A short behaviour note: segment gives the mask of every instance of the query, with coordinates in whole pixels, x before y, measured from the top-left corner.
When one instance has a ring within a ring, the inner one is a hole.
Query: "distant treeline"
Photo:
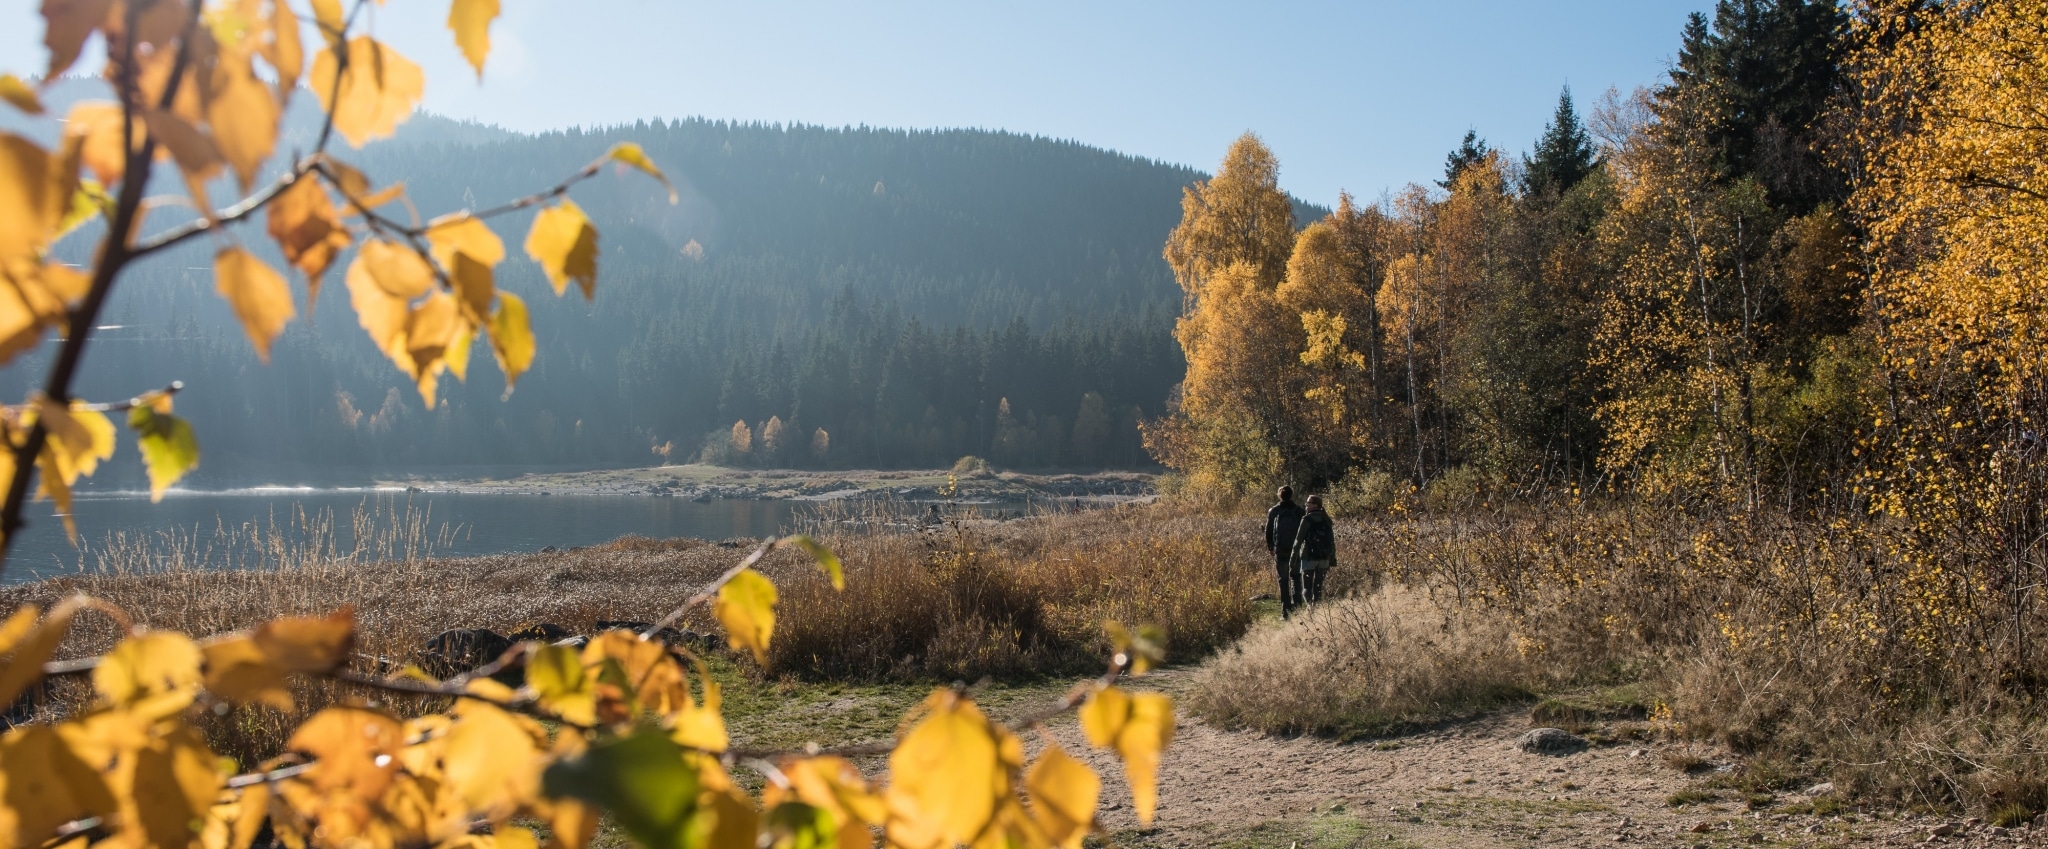
[[[491,222],[511,252],[498,283],[531,304],[540,357],[509,398],[484,352],[464,385],[443,385],[441,406],[431,411],[358,327],[341,279],[347,256],[329,273],[310,318],[292,323],[264,368],[212,289],[208,244],[144,264],[120,291],[85,365],[84,397],[117,398],[182,379],[179,411],[192,419],[206,450],[197,483],[352,477],[505,465],[548,466],[627,465],[694,458],[705,447],[727,452],[734,423],[800,432],[802,448],[732,455],[732,461],[820,467],[947,465],[966,453],[1018,468],[1145,466],[1135,422],[1160,415],[1185,366],[1171,335],[1181,296],[1158,249],[1175,222],[1181,190],[1203,174],[1073,143],[997,132],[835,129],[690,120],[523,136],[423,117],[412,134],[342,155],[381,181],[401,181],[422,216],[499,202],[552,184],[620,140],[638,141],[679,185],[680,204],[641,182],[602,176],[571,193],[603,233],[597,298],[557,297],[520,249],[530,218],[517,214]],[[43,367],[38,355],[8,371],[16,396]]]

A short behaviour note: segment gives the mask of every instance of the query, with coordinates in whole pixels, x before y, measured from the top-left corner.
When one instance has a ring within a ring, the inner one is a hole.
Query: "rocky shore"
[[[777,499],[819,501],[888,498],[916,501],[1006,502],[1052,500],[1084,500],[1110,503],[1149,500],[1156,497],[1156,475],[1142,472],[1108,472],[1042,475],[983,471],[958,474],[943,470],[885,471],[835,471],[756,470],[694,464],[643,468],[521,475],[505,479],[385,481],[386,485],[403,485],[414,491],[474,494],[588,495],[668,497],[705,501],[717,499]]]

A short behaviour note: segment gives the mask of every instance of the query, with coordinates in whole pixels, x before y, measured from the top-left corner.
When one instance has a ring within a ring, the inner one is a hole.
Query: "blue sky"
[[[526,131],[687,116],[838,125],[996,128],[1076,140],[1151,158],[1212,168],[1232,138],[1248,128],[1262,135],[1281,159],[1283,187],[1314,202],[1332,204],[1341,188],[1365,198],[1439,175],[1443,157],[1469,127],[1509,150],[1526,150],[1550,116],[1560,87],[1569,84],[1585,110],[1611,85],[1624,91],[1657,82],[1673,58],[1686,13],[1707,8],[1709,0],[1467,0],[1463,2],[1157,2],[1130,0],[994,2],[698,2],[694,0],[506,0],[482,86],[460,58],[444,26],[446,2],[391,0],[374,14],[375,31],[428,70],[427,109]],[[26,75],[45,63],[33,0],[8,0],[0,18],[0,70]]]

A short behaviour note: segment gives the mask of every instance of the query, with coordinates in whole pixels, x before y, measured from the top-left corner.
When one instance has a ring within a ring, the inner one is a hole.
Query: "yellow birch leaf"
[[[1130,696],[1121,689],[1113,687],[1102,687],[1078,711],[1081,726],[1090,744],[1097,748],[1107,748],[1114,745],[1130,715]]]
[[[0,220],[7,224],[0,228],[0,262],[16,259],[31,259],[47,244],[57,221],[49,214],[53,205],[49,196],[53,159],[48,152],[26,139],[10,134],[0,133]]]
[[[252,638],[243,634],[208,643],[202,650],[205,661],[203,684],[208,691],[234,704],[263,704],[285,712],[294,710],[294,701],[284,673],[271,664],[268,658]]]
[[[843,565],[835,553],[821,543],[806,535],[793,535],[784,540],[793,543],[804,549],[828,576],[835,590],[843,590],[845,585]]]
[[[1157,801],[1157,775],[1161,753],[1171,740],[1175,724],[1171,697],[1158,693],[1140,693],[1132,695],[1130,716],[1118,735],[1116,748],[1123,760],[1126,778],[1133,794],[1133,807],[1141,825],[1149,826],[1152,821]]]
[[[198,465],[200,452],[195,433],[189,423],[179,417],[158,411],[146,405],[138,405],[129,411],[129,426],[137,435],[137,444],[150,480],[152,502],[159,502],[169,487]]]
[[[40,846],[54,836],[55,830],[64,824],[92,816],[112,814],[119,806],[98,770],[81,758],[53,727],[46,725],[28,725],[15,728],[0,739],[0,763],[10,768],[0,774],[0,843],[18,847]]]
[[[699,679],[704,689],[702,705],[686,702],[682,708],[671,715],[671,736],[679,745],[710,752],[723,752],[730,746],[730,738],[722,716],[722,705],[719,684],[700,673]]]
[[[309,283],[308,310],[317,299],[320,276],[329,268],[339,252],[347,248],[352,241],[324,187],[316,179],[302,178],[276,196],[268,208],[268,233],[279,246],[287,260],[304,274]]]
[[[600,824],[601,814],[597,807],[572,799],[548,799],[546,818],[550,833],[546,849],[586,849],[591,845]],[[575,735],[562,735],[572,739]]]
[[[502,823],[493,830],[495,849],[540,849],[540,843],[534,832],[526,828]]]
[[[262,624],[253,632],[252,639],[274,666],[285,671],[318,674],[328,673],[342,665],[349,657],[354,647],[355,623],[352,606],[345,606],[326,616],[281,617]]]
[[[358,36],[347,43],[349,62],[344,74],[332,45],[319,51],[314,60],[308,82],[321,101],[322,108],[331,114],[334,128],[357,149],[372,140],[390,136],[398,125],[410,116],[424,92],[424,76],[420,68],[393,50],[367,36]]]
[[[122,136],[123,113],[117,103],[93,101],[73,105],[65,120],[65,135],[83,139],[83,163],[106,185],[111,186],[120,182],[125,172],[127,158]],[[139,123],[134,128],[137,142],[147,135],[145,127]]]
[[[34,604],[24,604],[17,608],[4,622],[0,622],[0,656],[10,652],[26,637],[34,631],[36,623],[40,615],[40,610]]]
[[[302,776],[311,787],[324,793],[338,792],[361,799],[370,800],[382,796],[398,768],[397,755],[403,741],[402,726],[397,720],[383,713],[362,708],[332,707],[315,714],[297,729],[287,743],[287,748],[316,758],[316,764]]]
[[[404,358],[403,340],[408,308],[406,300],[391,295],[372,271],[369,257],[376,242],[365,243],[363,251],[351,264],[345,275],[345,283],[360,325],[379,348],[396,363],[410,371],[409,364]]]
[[[9,656],[0,659],[0,704],[11,704],[31,684],[42,678],[42,668],[68,633],[72,619],[84,603],[74,597],[54,607],[33,632],[20,639]]]
[[[505,251],[502,241],[482,220],[464,215],[445,221],[430,223],[426,232],[432,256],[442,269],[454,273],[456,254],[465,254],[488,269],[494,267],[504,259]]]
[[[574,279],[578,282],[587,300],[594,296],[597,254],[597,233],[581,209],[574,202],[566,201],[537,213],[525,245],[526,253],[543,267],[558,296],[564,293],[569,280]]]
[[[449,372],[460,381],[466,381],[466,373],[474,343],[474,330],[466,320],[459,325],[455,341],[449,345],[444,354],[444,361]]]
[[[484,64],[490,48],[488,29],[491,22],[500,14],[499,0],[452,0],[447,25],[454,34],[456,42],[467,60],[475,69],[480,81]]]
[[[477,810],[508,808],[532,797],[535,793],[540,754],[526,728],[504,710],[474,699],[458,700],[454,712],[456,719],[449,732],[443,756],[443,774],[449,787],[468,809]]]
[[[270,38],[265,44],[264,56],[276,72],[276,99],[279,104],[287,103],[304,70],[304,50],[300,35],[300,23],[286,0],[271,0]]]
[[[506,376],[508,394],[519,376],[530,368],[536,353],[536,345],[529,322],[527,309],[522,299],[509,292],[500,292],[498,296],[498,307],[491,315],[488,330],[494,354],[501,370]]]
[[[1067,849],[1077,849],[1092,826],[1100,797],[1101,781],[1094,771],[1056,746],[1048,745],[1025,776],[1025,786],[1031,797],[1033,817],[1049,841]]]
[[[40,8],[46,24],[44,43],[50,54],[48,67],[44,78],[46,86],[70,69],[79,56],[84,44],[93,31],[106,21],[113,6],[113,0],[43,0]]]
[[[224,783],[217,759],[196,731],[182,724],[162,740],[136,753],[129,811],[123,811],[122,833],[141,846],[184,847],[198,835],[195,826],[203,822]]]
[[[161,150],[176,163],[185,176],[188,184],[195,184],[194,198],[204,204],[203,183],[217,175],[224,160],[220,149],[213,138],[171,110],[150,109],[143,112],[143,120],[153,138],[157,139]]]
[[[727,631],[730,644],[736,649],[750,649],[759,663],[766,664],[766,655],[773,629],[777,592],[771,581],[752,569],[743,569],[719,588],[713,613]]]
[[[587,674],[576,649],[568,646],[546,645],[535,648],[527,664],[527,684],[534,689],[540,706],[573,723],[586,726],[595,723],[595,680]]]
[[[122,641],[103,657],[91,674],[95,689],[107,703],[136,715],[153,719],[170,716],[189,706],[196,696],[201,680],[202,652],[189,638],[171,631],[153,631]]]
[[[340,0],[310,0],[316,24],[323,37],[331,44],[339,44],[344,34],[345,20]]]
[[[73,479],[67,479],[66,463],[55,449],[46,445],[37,457],[36,466],[39,471],[37,478],[39,496],[51,500],[55,506],[56,514],[64,524],[68,539],[74,547],[78,547],[78,536],[70,487]]]
[[[693,836],[701,836],[703,849],[755,849],[759,828],[759,815],[751,799],[735,788],[705,790],[701,795],[692,826]]]
[[[230,304],[262,361],[268,363],[272,343],[296,312],[289,287],[278,273],[249,253],[239,248],[229,248],[218,252],[215,261],[217,290]]]
[[[889,758],[890,785],[885,798],[889,809],[888,838],[894,845],[909,847],[949,846],[974,842],[994,816],[998,799],[1007,795],[1006,777],[999,759],[999,745],[987,719],[970,701],[944,689],[927,699],[928,712],[901,740]]]
[[[44,107],[34,90],[13,74],[0,74],[0,98],[26,114],[39,115],[43,113]]]
[[[604,158],[638,169],[654,177],[669,191],[669,200],[672,205],[678,202],[679,196],[674,187],[660,170],[649,159],[640,145],[630,142],[621,142],[608,150]]]
[[[111,457],[115,446],[115,427],[105,415],[76,402],[68,406],[59,404],[43,396],[38,396],[35,403],[38,421],[43,425],[48,436],[46,444],[57,456],[64,484],[69,487],[79,476],[91,476],[96,470],[98,462]]]
[[[268,784],[259,783],[242,788],[232,800],[217,802],[210,809],[208,818],[201,832],[200,849],[248,849],[268,815],[270,793]]]
[[[838,849],[865,849],[874,843],[868,826],[884,824],[888,814],[884,800],[851,762],[835,755],[784,761],[780,767],[791,785],[789,791],[804,803],[829,814],[836,823]]]
[[[454,254],[453,264],[448,267],[451,282],[465,316],[473,323],[482,324],[491,313],[491,304],[496,292],[491,268],[476,259],[468,252]]]
[[[278,102],[266,86],[255,77],[247,59],[229,62],[224,59],[210,73],[206,102],[206,117],[219,151],[234,171],[243,192],[247,192],[262,164],[273,152],[277,138],[280,116]]]
[[[405,328],[407,351],[415,377],[431,374],[441,364],[448,348],[455,340],[463,323],[455,299],[445,293],[436,291],[409,312]]]
[[[422,297],[432,290],[435,282],[434,269],[410,248],[384,240],[370,240],[362,245],[358,261],[375,285],[388,296],[407,302]]]
[[[97,180],[83,179],[72,193],[70,201],[53,234],[52,241],[60,240],[93,218],[110,216],[114,206],[114,200]],[[55,268],[65,268],[62,266],[51,266]]]

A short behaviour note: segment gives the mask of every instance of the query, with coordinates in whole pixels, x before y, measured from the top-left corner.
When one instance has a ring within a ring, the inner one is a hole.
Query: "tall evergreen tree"
[[[1535,197],[1566,192],[1587,176],[1597,164],[1595,152],[1589,135],[1575,109],[1569,87],[1562,90],[1552,121],[1546,127],[1528,161],[1524,179],[1525,190],[1529,196]]]
[[[1465,169],[1484,160],[1493,151],[1484,139],[1477,136],[1476,131],[1469,128],[1459,146],[1446,156],[1445,179],[1437,182],[1440,187],[1447,189],[1451,188]]]

